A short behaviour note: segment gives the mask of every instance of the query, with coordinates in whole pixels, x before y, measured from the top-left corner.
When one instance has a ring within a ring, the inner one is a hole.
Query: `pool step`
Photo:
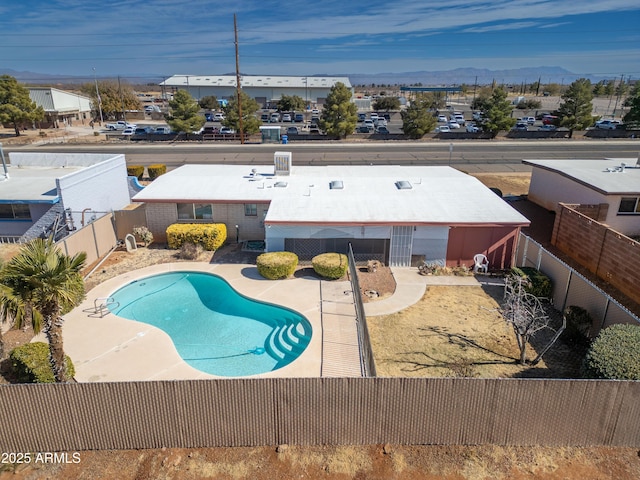
[[[288,320],[285,322],[277,322],[278,324],[272,331],[265,342],[265,348],[270,355],[279,360],[279,364],[286,364],[297,357],[308,345],[310,338],[304,331],[304,327],[300,324]]]

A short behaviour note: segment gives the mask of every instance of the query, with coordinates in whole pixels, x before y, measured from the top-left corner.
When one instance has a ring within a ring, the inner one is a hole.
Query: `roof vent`
[[[343,181],[341,180],[333,180],[335,181],[331,181],[329,186],[331,190],[336,189],[342,189],[344,188]]]
[[[287,187],[288,183],[284,181],[278,181],[274,183],[274,187],[283,188]]]
[[[396,181],[395,183],[396,187],[400,190],[405,190],[412,189],[412,185],[411,184],[409,181],[402,180],[400,181]]]
[[[291,170],[292,158],[292,152],[274,152],[274,156],[275,174],[279,176],[286,176],[290,175]]]

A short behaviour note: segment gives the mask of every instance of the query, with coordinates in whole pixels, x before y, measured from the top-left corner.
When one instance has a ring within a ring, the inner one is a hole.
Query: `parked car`
[[[126,127],[121,133],[121,135],[128,136],[134,135],[135,133],[135,128],[130,127]]]
[[[231,127],[222,127],[220,130],[220,134],[224,135],[227,134],[235,134],[235,130],[230,128]]]
[[[596,121],[595,127],[599,129],[610,129],[612,130],[617,128],[621,123],[620,121],[616,120],[601,120],[597,122]]]
[[[205,135],[212,135],[217,134],[221,131],[220,130],[218,127],[208,126],[206,128],[205,126],[202,133]]]
[[[455,120],[460,126],[464,126],[466,122],[463,115],[461,114],[454,114],[452,120]]]
[[[437,127],[435,130],[436,133],[449,133],[451,130],[449,126],[447,125],[444,125]]]
[[[438,122],[442,123],[446,123],[448,121],[446,115],[438,115],[437,120]]]
[[[280,114],[276,112],[275,112],[270,115],[270,121],[271,123],[275,123],[280,122]]]
[[[311,110],[312,115],[319,115],[319,110],[316,108],[315,108]]]
[[[169,127],[167,126],[159,126],[155,128],[155,134],[167,134],[171,133],[171,131]]]
[[[289,126],[286,131],[287,135],[298,135],[299,133],[298,127],[293,126]]]
[[[365,126],[371,130],[369,131],[373,131],[375,129],[375,125],[372,119],[366,119],[364,122],[364,126]]]
[[[372,131],[372,129],[366,125],[361,125],[356,129],[356,133],[371,133]]]
[[[377,127],[386,127],[387,125],[387,120],[383,117],[378,117],[376,123],[375,121]]]
[[[282,122],[291,122],[292,120],[292,118],[290,114],[283,114],[282,118]]]
[[[482,131],[480,127],[479,127],[473,123],[468,123],[466,126],[466,131],[470,133],[478,133]]]
[[[151,127],[136,127],[134,131],[134,135],[145,135],[151,132]]]
[[[296,113],[294,116],[294,121],[297,123],[304,122],[304,115],[301,113]]]
[[[518,122],[513,128],[513,130],[520,131],[527,131],[528,129],[528,127],[526,123]]]
[[[527,116],[529,117],[522,117],[519,121],[519,122],[528,124],[529,125],[534,125],[535,121],[535,117]]]
[[[365,113],[358,113],[358,122],[363,122],[366,118],[366,117]]]
[[[556,116],[550,115],[546,115],[542,118],[542,122],[544,125],[555,124],[558,119],[558,117]]]
[[[370,114],[370,118],[373,120],[378,118],[378,114],[375,112],[371,112]]]
[[[388,134],[390,133],[387,127],[385,126],[378,126],[376,132],[376,133],[381,134]]]
[[[204,116],[206,121],[208,122],[212,122],[214,121],[214,117],[213,113],[205,113]]]
[[[558,128],[554,125],[548,124],[547,125],[543,125],[538,128],[538,131],[556,131],[557,129]]]
[[[270,118],[269,114],[267,113],[263,113],[260,118],[263,123],[268,123]]]
[[[454,120],[450,120],[448,123],[448,127],[451,129],[460,129],[461,127],[459,123],[458,123]]]
[[[223,121],[225,118],[224,114],[219,112],[215,113],[213,114],[214,121]]]

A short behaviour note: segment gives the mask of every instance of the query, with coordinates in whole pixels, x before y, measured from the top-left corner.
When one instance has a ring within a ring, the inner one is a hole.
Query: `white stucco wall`
[[[557,211],[558,203],[593,204],[605,203],[609,205],[606,219],[603,223],[615,230],[626,235],[634,235],[640,232],[640,215],[619,215],[618,211],[622,195],[605,195],[589,187],[579,183],[571,179],[550,171],[533,167],[529,190],[528,199],[550,211]]]
[[[111,211],[124,208],[131,203],[127,180],[126,160],[124,155],[114,155],[110,159],[102,161],[79,171],[72,172],[57,179],[56,184],[65,209],[71,208],[74,224],[79,229],[82,225],[82,211],[85,210],[84,221],[85,225],[91,221],[92,217],[99,218]]]

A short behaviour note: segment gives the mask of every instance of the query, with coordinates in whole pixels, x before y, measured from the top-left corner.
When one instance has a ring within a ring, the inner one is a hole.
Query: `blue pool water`
[[[111,294],[116,303],[109,308],[115,315],[155,326],[165,331],[171,338],[180,356],[193,367],[204,372],[220,376],[248,376],[279,369],[295,360],[308,346],[313,331],[307,319],[290,309],[250,299],[239,294],[221,277],[206,273],[182,271],[162,274],[134,281]]]

